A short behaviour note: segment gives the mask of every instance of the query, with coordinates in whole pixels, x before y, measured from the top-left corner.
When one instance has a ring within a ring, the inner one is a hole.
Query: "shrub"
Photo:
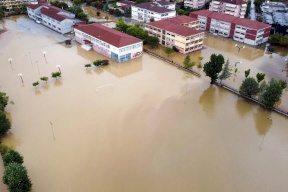
[[[31,181],[27,174],[27,170],[22,164],[14,163],[9,163],[5,168],[3,176],[3,181],[8,187],[9,192],[27,192],[31,191],[32,185]]]
[[[2,135],[6,133],[11,127],[11,124],[9,119],[7,118],[5,113],[4,112],[0,110],[0,135]]]
[[[3,154],[3,161],[5,166],[6,166],[11,163],[17,163],[22,164],[23,162],[23,157],[16,151],[12,149],[7,150],[9,151],[5,151],[7,152]]]
[[[0,143],[0,152],[2,155],[6,153],[9,149],[12,149],[6,145],[2,143]]]

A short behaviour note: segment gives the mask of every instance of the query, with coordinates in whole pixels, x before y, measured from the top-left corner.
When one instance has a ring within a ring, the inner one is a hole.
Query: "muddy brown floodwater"
[[[177,191],[188,192],[253,192],[257,191],[266,192],[286,192],[288,187],[288,133],[287,118],[272,112],[267,112],[260,107],[244,100],[218,87],[209,85],[209,79],[203,76],[199,78],[185,73],[145,53],[138,59],[121,64],[111,62],[109,66],[98,69],[93,68],[86,70],[83,65],[103,56],[96,53],[83,51],[76,43],[69,48],[57,42],[56,33],[47,34],[38,32],[33,27],[34,34],[27,29],[14,27],[23,25],[23,19],[18,19],[17,23],[7,19],[5,24],[10,30],[0,35],[0,81],[1,91],[5,91],[14,103],[7,106],[6,110],[13,124],[10,134],[2,138],[3,142],[16,148],[24,157],[24,163],[33,182],[33,192],[93,192],[97,191],[106,192],[173,192]],[[239,70],[245,70],[245,61],[254,74],[258,68],[270,72],[271,77],[278,75],[261,63],[271,61],[271,66],[281,68],[276,63],[282,57],[276,54],[271,57],[263,55],[255,59],[243,58],[243,64]],[[47,85],[42,81],[37,89],[32,86],[32,82],[37,81],[40,76],[50,76],[51,72],[57,71],[56,65],[61,65],[62,76],[59,80],[49,79]],[[233,63],[242,57],[241,53],[231,53],[221,50]],[[201,50],[202,55],[207,56],[217,48],[212,47]],[[228,84],[235,85],[245,74],[238,74],[236,80],[227,80]],[[21,83],[18,73],[22,73],[24,84]],[[42,52],[47,51],[46,62]],[[12,65],[7,61],[12,58]]]

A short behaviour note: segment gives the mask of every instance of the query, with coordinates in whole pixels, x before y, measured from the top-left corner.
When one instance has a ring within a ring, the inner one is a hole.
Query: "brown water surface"
[[[254,104],[243,100],[221,88],[209,85],[209,79],[204,76],[200,78],[185,73],[145,53],[138,59],[121,64],[113,63],[100,69],[85,69],[84,64],[105,57],[93,52],[86,52],[75,43],[70,48],[60,44],[56,33],[40,33],[37,28],[33,28],[34,34],[22,28],[16,28],[23,20],[16,23],[6,19],[6,25],[10,30],[0,35],[0,81],[1,91],[5,91],[15,104],[9,104],[6,109],[13,119],[12,131],[2,141],[7,144],[14,146],[24,157],[29,174],[33,182],[33,191],[50,192],[93,192],[97,191],[122,192],[184,191],[203,192],[253,192],[257,191],[266,192],[274,191],[286,192],[288,187],[288,132],[287,119],[275,113],[268,112]],[[240,55],[249,53],[221,50],[217,51],[229,57],[231,64],[243,58],[243,65],[239,66],[240,72],[235,79],[227,80],[227,84],[237,86],[242,80],[247,66],[251,67],[252,75],[261,69],[270,77],[286,77],[277,70],[283,68],[282,56],[272,54],[272,58],[264,54],[253,59]],[[51,72],[57,71],[56,65],[61,65],[62,77],[56,80],[50,78],[47,85],[42,81],[36,90],[31,83],[37,81],[40,76],[50,76]],[[205,63],[211,53],[216,52],[216,46],[201,50]],[[287,93],[286,91],[280,107],[287,108]],[[22,73],[24,84],[22,84],[18,73]],[[43,56],[43,51],[47,51],[46,60]],[[9,57],[13,59],[11,66],[8,61]],[[269,61],[269,66],[264,65]]]

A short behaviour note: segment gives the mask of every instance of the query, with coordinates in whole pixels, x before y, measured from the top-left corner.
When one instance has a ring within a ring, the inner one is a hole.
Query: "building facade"
[[[212,11],[229,15],[237,17],[244,18],[245,16],[247,5],[247,0],[212,0],[209,7],[209,10]]]
[[[186,8],[199,9],[203,7],[204,7],[205,4],[211,0],[184,0],[184,7]]]
[[[78,22],[80,22],[79,20],[75,19],[75,15],[74,14],[56,7],[44,4],[38,3],[40,4],[31,4],[27,6],[27,12],[29,17],[34,20],[44,25],[49,28],[54,30],[62,34],[68,33],[72,31],[74,25]]]
[[[271,25],[260,22],[228,15],[220,13],[216,13],[208,10],[201,10],[199,11],[191,12],[189,17],[195,18],[200,20],[199,29],[207,31],[215,35],[219,35],[225,37],[234,39],[236,41],[251,45],[259,45],[268,41],[269,36],[271,28]]]
[[[171,47],[175,46],[179,51],[181,53],[185,54],[202,49],[204,36],[204,32],[198,30],[199,21],[196,19],[190,18],[187,16],[177,16],[179,17],[152,22],[145,24],[145,30],[151,35],[158,37],[160,44],[167,47]]]
[[[139,4],[135,4],[131,5],[131,18],[138,21],[143,22],[150,22],[150,20],[154,19],[154,21],[163,20],[161,19],[171,18],[176,16],[175,5],[175,3],[168,2],[164,1],[155,1],[151,2],[148,2]]]
[[[143,49],[143,44],[142,40],[126,34],[113,29],[107,27],[100,24],[94,23],[95,24],[82,25],[74,26],[75,40],[81,44],[90,46],[95,51],[117,62],[124,62],[141,56]]]

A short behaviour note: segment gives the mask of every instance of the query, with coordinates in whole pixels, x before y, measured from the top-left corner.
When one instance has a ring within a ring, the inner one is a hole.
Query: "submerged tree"
[[[7,118],[5,113],[1,110],[0,111],[0,136],[4,134],[11,128],[11,124],[9,119]]]
[[[44,76],[39,79],[46,82],[46,85],[49,78],[45,76]]]
[[[218,78],[218,74],[221,72],[222,68],[223,65],[225,61],[223,56],[221,54],[215,55],[217,54],[212,54],[210,57],[210,61],[206,63],[205,63],[204,67],[204,71],[206,74],[207,77],[208,75],[211,79],[210,85],[211,84],[213,84]]]
[[[56,81],[58,77],[61,77],[61,73],[59,72],[52,72],[51,74],[52,78],[56,78]]]
[[[0,93],[0,110],[2,110],[3,111],[7,105],[8,104],[9,98],[6,94],[7,93],[1,92]]]
[[[102,60],[95,60],[97,61],[93,61],[93,65],[97,67],[101,65],[102,65]]]
[[[37,82],[33,82],[32,85],[37,88],[38,84],[39,86],[39,81],[35,81]]]
[[[221,73],[219,76],[220,82],[220,84],[222,84],[222,80],[228,79],[232,74],[232,69],[229,65],[229,60],[228,58]]]
[[[255,78],[251,77],[248,77],[244,79],[239,89],[240,94],[250,97],[250,98],[255,95],[259,93],[259,85],[257,81],[256,82]]]
[[[265,76],[265,74],[261,73],[257,73],[256,77],[257,79],[258,84],[259,83],[263,80],[264,80]]]
[[[184,60],[183,62],[184,68],[188,69],[193,67],[195,64],[195,62],[191,62],[190,56],[188,55],[187,55]]]
[[[245,74],[245,78],[247,78],[250,74],[250,69],[249,69],[244,72]],[[259,82],[258,81],[258,83],[259,83]]]
[[[282,95],[282,90],[285,89],[285,86],[282,81],[278,81],[272,78],[268,83],[265,82],[261,83],[260,90],[261,90],[260,93],[259,98],[266,108],[270,109],[274,107],[275,103],[279,101]]]
[[[198,57],[198,68],[202,68],[202,61],[204,58],[205,57],[199,56]]]
[[[4,154],[3,155],[3,161],[5,166],[6,166],[11,163],[17,163],[22,164],[23,162],[23,157],[16,151],[12,149],[10,149]]]
[[[172,48],[168,47],[167,46],[164,50],[164,51],[168,56],[169,58],[169,55],[173,53],[174,51]]]

